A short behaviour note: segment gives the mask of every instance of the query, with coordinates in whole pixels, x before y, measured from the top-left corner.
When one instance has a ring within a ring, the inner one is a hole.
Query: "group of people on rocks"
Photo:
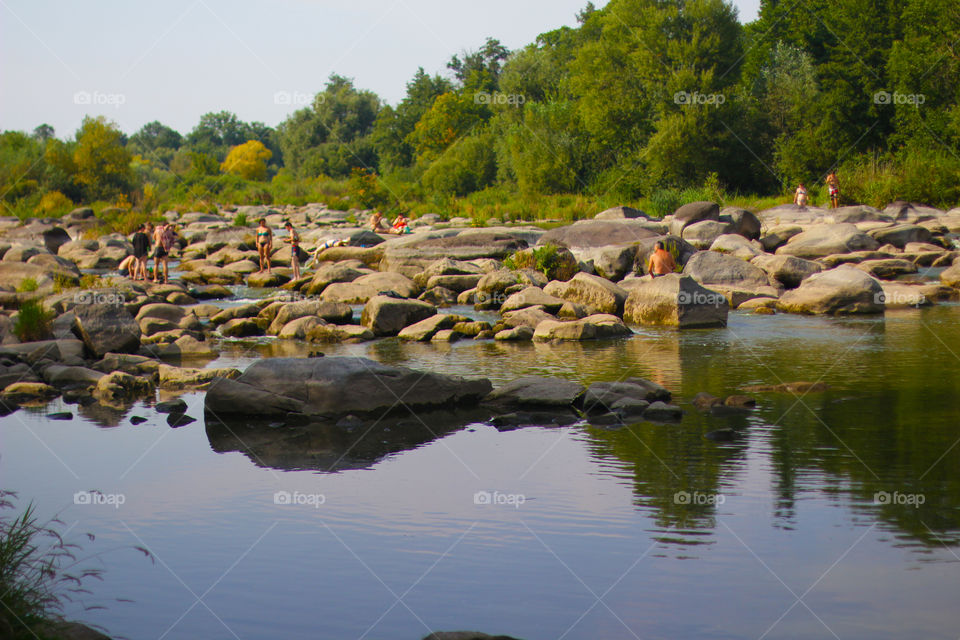
[[[840,195],[839,188],[839,182],[835,172],[831,171],[825,178],[825,184],[827,185],[831,204],[831,208],[836,209],[839,205],[839,199]],[[809,201],[807,190],[803,182],[800,182],[794,194],[794,204],[801,207],[806,207]]]
[[[382,213],[375,211],[371,216],[369,220],[369,226],[371,230],[377,233],[382,233],[403,234],[411,232],[408,219],[401,213],[395,218],[391,226],[388,227],[384,221]]]
[[[151,277],[147,262],[151,257],[155,260],[152,272],[152,282],[160,283],[161,271],[163,284],[168,283],[168,264],[170,255],[177,237],[176,229],[174,225],[168,222],[162,222],[155,226],[151,222],[140,224],[130,240],[133,246],[133,254],[124,259],[119,265],[120,275],[128,275],[134,280],[150,281]]]

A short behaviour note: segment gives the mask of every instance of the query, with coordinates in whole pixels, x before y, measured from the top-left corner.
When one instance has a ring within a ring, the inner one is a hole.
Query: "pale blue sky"
[[[393,105],[404,96],[405,85],[420,65],[430,72],[446,72],[445,64],[452,54],[481,46],[487,36],[496,37],[509,49],[522,48],[542,32],[575,23],[575,14],[586,5],[586,0],[487,0],[480,2],[425,0],[363,0],[351,3],[340,0],[172,0],[146,3],[138,0],[0,0],[0,129],[31,130],[43,121],[54,126],[58,137],[73,135],[85,114],[106,115],[128,133],[155,119],[186,134],[206,111],[233,110],[241,119],[275,126],[318,91],[332,71],[354,79],[357,86],[370,89]],[[735,0],[743,23],[755,19],[759,0]]]

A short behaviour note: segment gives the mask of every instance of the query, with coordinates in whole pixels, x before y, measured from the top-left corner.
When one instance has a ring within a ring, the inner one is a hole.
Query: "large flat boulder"
[[[726,325],[729,308],[728,301],[723,295],[705,288],[688,275],[668,274],[637,285],[633,286],[625,304],[624,319],[635,324],[644,324],[670,326],[681,328],[712,327],[722,327]]]
[[[786,292],[779,300],[777,308],[789,313],[838,315],[880,313],[884,311],[884,293],[881,283],[863,271],[851,266],[845,265],[810,276],[797,288]]]
[[[272,358],[255,361],[237,380],[219,379],[212,383],[205,399],[205,412],[224,417],[233,416],[248,417],[284,415],[291,413],[334,418],[349,415],[378,417],[389,412],[402,412],[440,408],[452,410],[473,405],[490,392],[492,386],[487,379],[469,379],[386,365],[365,358],[353,357],[323,357],[319,358]]]
[[[549,244],[565,247],[569,249],[599,247],[629,244],[635,243],[643,239],[659,236],[663,233],[663,224],[641,219],[596,219],[578,221],[570,225],[555,228],[548,231],[539,239],[538,244],[542,245]]]
[[[790,238],[787,243],[776,250],[777,255],[790,255],[809,259],[827,256],[833,254],[848,253],[858,251],[874,251],[880,246],[878,242],[852,224],[841,223],[816,225]]]

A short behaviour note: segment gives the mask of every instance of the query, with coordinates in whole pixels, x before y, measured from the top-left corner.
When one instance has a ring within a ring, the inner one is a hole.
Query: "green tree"
[[[300,175],[313,176],[324,174],[335,176],[347,176],[354,167],[369,167],[375,165],[376,154],[369,137],[380,108],[380,101],[374,92],[356,89],[351,80],[334,74],[330,78],[323,92],[317,94],[311,107],[295,111],[279,127],[279,145],[284,157],[285,165]]]
[[[491,185],[496,177],[496,159],[493,147],[493,137],[487,130],[475,134],[462,137],[446,149],[440,157],[427,168],[422,177],[422,184],[429,190],[446,195],[463,196]]]
[[[407,138],[412,134],[417,123],[432,106],[437,97],[452,90],[452,83],[438,75],[430,76],[420,67],[407,86],[407,95],[395,108],[386,105],[379,113],[374,125],[371,140],[376,148],[380,169],[385,171],[412,165],[414,157],[414,147]]]
[[[467,92],[450,92],[437,97],[432,106],[416,124],[413,132],[407,137],[407,141],[414,147],[418,164],[424,166],[436,158],[455,141],[487,120],[491,114],[490,109],[481,101],[477,100],[474,94]]]
[[[109,122],[102,116],[92,118],[87,116],[77,134],[77,143],[72,157],[76,166],[75,180],[82,188],[87,201],[112,198],[121,194],[129,193],[133,186],[133,174],[130,167],[131,155],[124,146],[123,136],[115,124]]]

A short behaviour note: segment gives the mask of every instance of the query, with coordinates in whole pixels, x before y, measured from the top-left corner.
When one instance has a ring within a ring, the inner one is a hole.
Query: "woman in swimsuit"
[[[808,200],[807,191],[802,181],[796,189],[794,203],[798,206],[802,207],[806,207]]]
[[[260,264],[260,272],[264,271],[264,265],[266,265],[266,270],[269,274],[271,270],[270,254],[272,250],[272,243],[273,237],[271,229],[266,224],[266,220],[262,217],[259,221],[259,225],[256,231],[256,241]]]

